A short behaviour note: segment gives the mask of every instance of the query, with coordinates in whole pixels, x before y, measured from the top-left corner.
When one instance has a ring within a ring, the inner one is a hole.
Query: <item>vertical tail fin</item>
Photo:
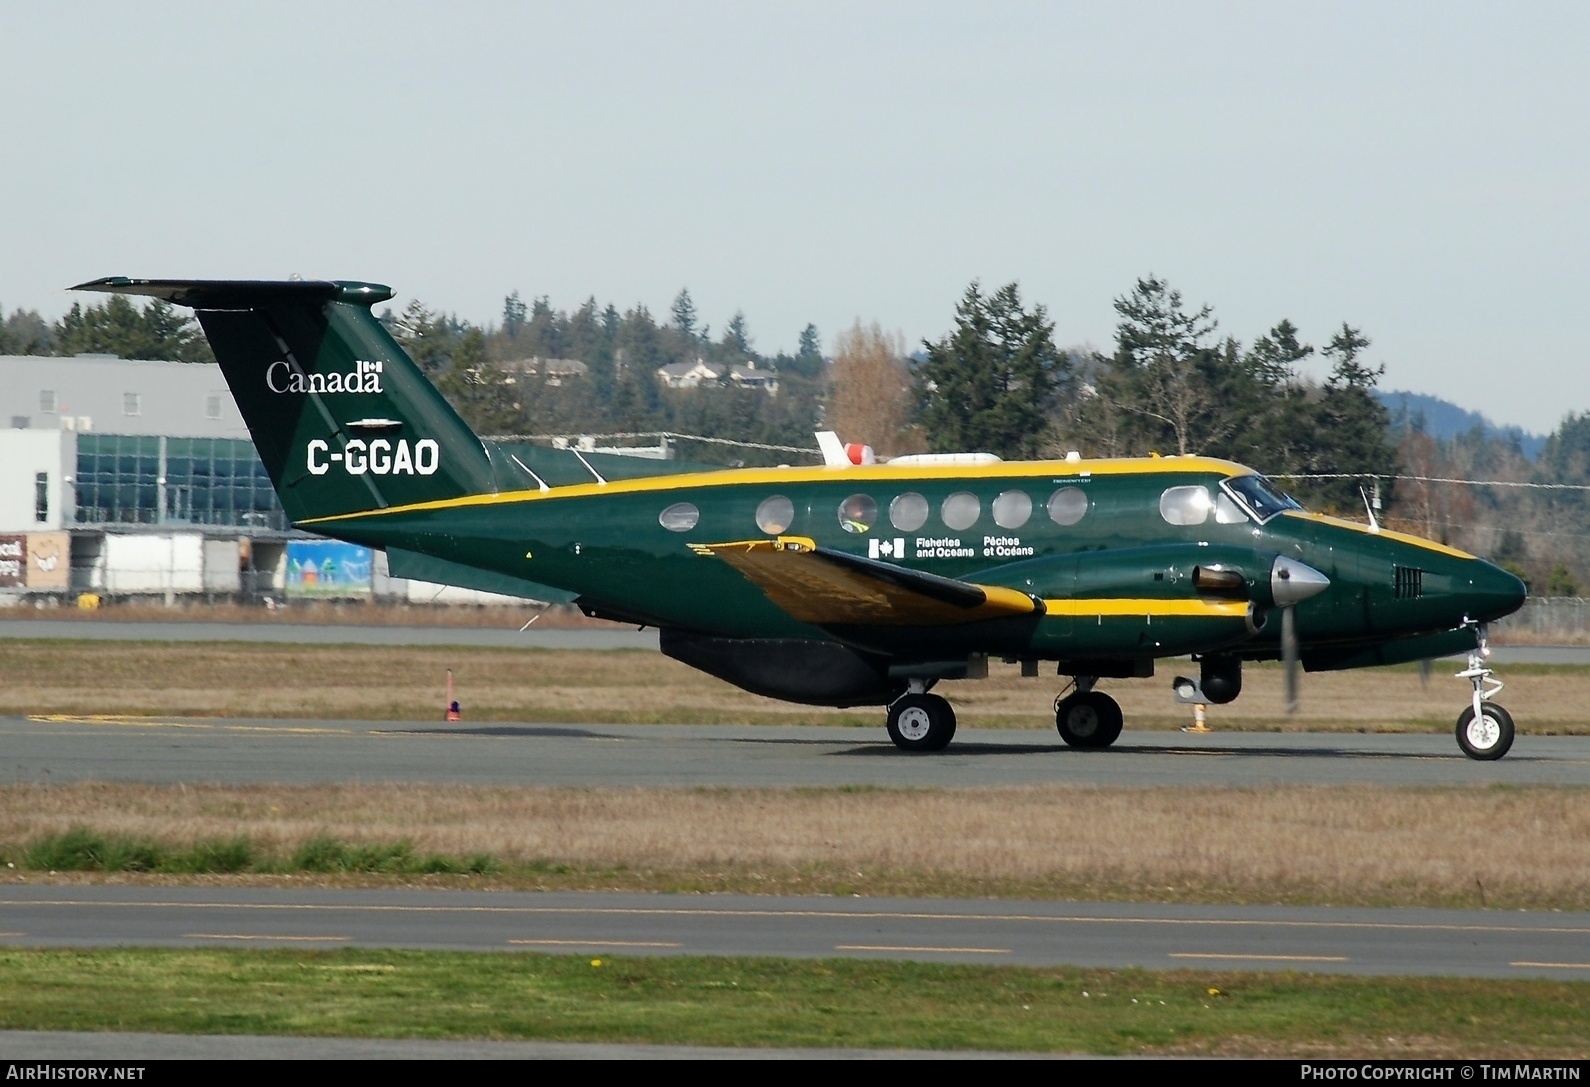
[[[295,523],[328,516],[495,491],[493,462],[482,443],[371,313],[371,306],[393,296],[386,286],[353,282],[137,280],[116,277],[85,283],[73,289],[151,296],[194,308],[289,518]]]

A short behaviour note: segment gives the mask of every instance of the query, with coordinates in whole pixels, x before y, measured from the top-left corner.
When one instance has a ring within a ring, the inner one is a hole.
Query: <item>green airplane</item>
[[[1172,684],[1180,702],[1226,704],[1241,693],[1243,661],[1283,660],[1294,705],[1297,673],[1417,661],[1466,652],[1472,695],[1456,724],[1457,743],[1473,759],[1501,758],[1515,736],[1511,716],[1491,699],[1501,686],[1487,665],[1486,624],[1521,607],[1526,589],[1519,579],[1474,556],[1424,539],[1310,513],[1261,475],[1237,463],[1197,456],[1006,463],[982,453],[898,458],[880,465],[853,464],[826,434],[824,466],[732,469],[483,440],[474,434],[370,311],[394,293],[387,287],[363,282],[142,280],[111,277],[73,289],[157,297],[195,310],[289,519],[300,529],[386,551],[391,574],[577,605],[588,615],[658,628],[666,655],[754,693],[817,706],[885,705],[889,738],[905,751],[939,751],[952,740],[957,722],[950,702],[930,691],[939,680],[983,677],[990,657],[1019,663],[1025,676],[1047,663],[1072,681],[1055,703],[1058,733],[1073,748],[1107,748],[1123,729],[1120,705],[1094,685],[1101,678],[1152,677],[1157,659],[1192,655],[1200,673]]]

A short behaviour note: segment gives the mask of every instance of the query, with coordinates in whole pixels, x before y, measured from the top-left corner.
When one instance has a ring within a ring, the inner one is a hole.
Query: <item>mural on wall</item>
[[[29,534],[26,540],[26,585],[28,589],[38,591],[63,590],[69,588],[70,570],[70,539],[68,534],[63,532]]]
[[[0,588],[20,588],[25,585],[27,558],[27,537],[23,535],[0,535]]]
[[[369,548],[336,541],[295,541],[288,542],[286,592],[290,597],[331,597],[368,596],[372,590],[373,551]]]

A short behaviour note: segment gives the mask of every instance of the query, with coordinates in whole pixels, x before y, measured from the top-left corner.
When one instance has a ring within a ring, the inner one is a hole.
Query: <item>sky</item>
[[[1590,5],[1567,3],[687,3],[0,3],[0,210],[0,306],[60,315],[75,298],[63,288],[97,276],[362,278],[477,323],[496,320],[509,290],[571,309],[589,296],[663,315],[682,285],[715,330],[742,309],[759,351],[791,350],[807,321],[831,339],[857,319],[901,331],[911,343],[943,335],[968,284],[1019,282],[1025,300],[1047,307],[1061,346],[1111,343],[1115,300],[1145,274],[1163,277],[1245,343],[1286,317],[1318,345],[1346,320],[1370,336],[1385,386],[1433,394],[1537,432],[1590,407],[1590,356],[1584,332],[1590,204]]]

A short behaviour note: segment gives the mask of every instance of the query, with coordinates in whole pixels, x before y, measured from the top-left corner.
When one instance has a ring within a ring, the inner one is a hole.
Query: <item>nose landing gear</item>
[[[1463,752],[1472,759],[1486,761],[1500,759],[1510,748],[1515,736],[1514,722],[1506,710],[1490,701],[1504,686],[1486,662],[1490,654],[1486,628],[1481,624],[1478,629],[1478,646],[1468,655],[1468,667],[1454,676],[1472,683],[1471,703],[1459,716],[1456,723],[1456,739]]]

